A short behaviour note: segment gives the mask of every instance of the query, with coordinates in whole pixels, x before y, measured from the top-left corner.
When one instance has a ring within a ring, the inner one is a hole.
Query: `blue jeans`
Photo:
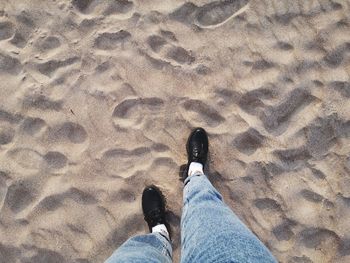
[[[183,198],[184,207],[181,222],[181,238],[182,248],[181,263],[205,263],[210,262],[223,263],[260,262],[258,263],[277,262],[266,247],[262,243],[240,220],[223,201],[219,192],[214,188],[205,175],[197,174],[187,178],[185,184]],[[172,262],[172,252],[171,243],[164,237],[158,233],[152,233],[134,237],[125,242],[121,247],[116,250],[106,263],[136,263],[140,262],[165,263]]]

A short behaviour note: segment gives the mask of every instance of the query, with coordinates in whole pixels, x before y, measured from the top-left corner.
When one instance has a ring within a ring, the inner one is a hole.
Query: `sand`
[[[179,179],[180,168],[186,161],[185,143],[192,128],[200,125],[208,131],[210,142],[210,159],[208,173],[213,183],[222,193],[226,202],[268,247],[280,262],[350,262],[350,20],[350,1],[252,0],[214,2],[207,0],[184,1],[176,0],[121,0],[117,1],[77,0],[23,1],[1,0],[0,8],[0,262],[80,262],[102,262],[130,236],[147,232],[140,205],[141,192],[147,184],[157,184],[168,199],[169,216],[174,234],[174,262],[179,262],[180,255],[179,224],[181,216],[182,183]]]

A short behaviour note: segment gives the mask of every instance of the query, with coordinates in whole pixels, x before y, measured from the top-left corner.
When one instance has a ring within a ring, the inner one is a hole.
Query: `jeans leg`
[[[105,263],[172,263],[172,249],[170,241],[159,233],[151,233],[149,234],[136,236],[129,239],[113,253],[111,257],[106,260]]]
[[[241,221],[223,201],[219,192],[214,188],[205,175],[197,175],[186,178],[185,183],[183,199],[184,203],[183,212],[181,220],[181,234],[182,250],[181,263],[199,262],[232,263],[254,262],[264,263],[277,262],[269,251],[262,243]]]

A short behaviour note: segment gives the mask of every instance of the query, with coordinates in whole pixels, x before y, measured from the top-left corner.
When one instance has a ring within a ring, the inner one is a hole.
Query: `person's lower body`
[[[257,262],[262,263],[269,262],[277,262],[269,251],[263,244],[243,223],[222,200],[222,196],[212,185],[205,175],[198,172],[186,178],[183,198],[184,204],[181,221],[181,238],[182,248],[181,263],[203,262],[208,263],[212,262],[219,263],[230,263]]]
[[[208,140],[205,130],[197,127],[190,135],[187,146],[188,160],[188,167],[184,190],[183,199],[184,206],[181,221],[181,240],[182,248],[181,263],[256,263],[268,263],[276,261],[269,251],[255,235],[243,224],[227,205],[225,205],[220,194],[212,185],[203,173],[203,168],[206,162],[208,150]],[[165,218],[165,202],[159,189],[153,185],[145,188],[142,198],[143,213],[152,233],[131,238],[118,249],[114,253],[106,262],[113,263],[126,262],[130,263],[143,262],[167,263],[172,261],[172,250]]]
[[[146,234],[133,237],[128,240],[111,255],[104,263],[172,263],[172,249],[171,244],[168,238],[159,233],[155,232],[155,233]]]
[[[165,199],[159,188],[153,185],[150,185],[145,188],[142,195],[142,207],[144,218],[147,223],[151,233],[149,234],[141,235],[133,237],[126,241],[122,246],[118,248],[106,262],[107,263],[168,263],[172,262],[172,248],[170,240],[169,229],[168,223],[165,217],[166,213],[165,203]]]

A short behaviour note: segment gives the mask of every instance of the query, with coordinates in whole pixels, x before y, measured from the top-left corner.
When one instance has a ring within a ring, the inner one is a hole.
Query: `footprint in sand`
[[[317,193],[307,189],[304,189],[300,191],[300,195],[306,200],[310,202],[317,203],[318,203],[322,202],[325,198],[321,195]]]
[[[37,64],[36,67],[37,69],[40,73],[49,77],[51,77],[58,69],[65,68],[74,64],[80,60],[79,57],[75,56],[60,60],[54,60],[56,59],[49,60],[45,62]]]
[[[1,127],[0,128],[0,145],[5,145],[11,143],[15,135],[15,130],[12,128],[8,126],[3,126]]]
[[[0,22],[0,40],[3,40],[8,39],[12,37],[14,33],[14,26],[11,22],[5,21],[4,22]]]
[[[19,114],[14,114],[8,111],[4,110],[0,108],[0,121],[2,121],[7,122],[11,124],[15,124],[17,123],[23,119],[23,116]]]
[[[93,1],[94,0],[73,0],[72,3],[73,6],[81,12],[84,13],[88,13],[89,11],[88,9]]]
[[[25,262],[49,262],[47,263],[67,262],[63,256],[59,253],[56,252],[52,250],[47,249],[39,248],[34,247],[32,250],[32,254],[34,254],[34,255],[29,258],[26,258]]]
[[[327,256],[331,258],[333,253],[336,253],[340,249],[342,242],[341,238],[333,231],[326,228],[310,227],[302,230],[298,235],[301,245],[309,249],[318,250],[324,251],[327,247],[328,251]],[[329,262],[327,259],[325,262]]]
[[[60,169],[66,166],[66,165],[68,161],[67,157],[63,154],[59,152],[54,151],[50,151],[43,156],[43,158],[46,163],[47,167],[51,168],[52,169]]]
[[[23,180],[23,181],[14,182],[13,184],[9,186],[5,199],[5,203],[8,208],[14,213],[18,213],[27,207],[31,203],[33,202],[36,197],[37,193],[37,192],[34,185],[31,181],[27,180]]]
[[[285,221],[280,224],[276,226],[272,229],[272,231],[277,240],[282,241],[287,241],[292,240],[295,236],[294,232],[293,231],[293,226],[295,226],[295,222],[287,219]]]
[[[161,30],[159,35],[152,35],[147,38],[146,42],[148,46],[153,52],[148,52],[144,55],[151,63],[155,68],[161,69],[165,65],[172,65],[176,66],[189,65],[193,64],[196,59],[192,51],[186,49],[182,47],[177,45],[177,40],[174,33],[170,31],[165,31]]]
[[[284,100],[279,104],[266,108],[259,116],[266,130],[271,133],[280,134],[284,133],[287,129],[289,124],[288,121],[290,119],[299,112],[308,106],[315,98],[306,90],[299,88],[295,89],[288,94],[285,100]]]
[[[69,199],[78,204],[83,205],[87,205],[96,204],[98,200],[91,194],[74,187],[71,187],[65,191],[46,196],[44,199],[42,199],[36,207],[36,209],[43,211],[53,211],[58,209],[62,207],[63,204],[62,204],[65,200]]]
[[[50,98],[40,94],[35,94],[31,95],[28,95],[23,101],[23,108],[28,109],[47,110],[51,110],[58,111],[62,109],[62,101],[58,100],[53,100]]]
[[[57,48],[61,46],[61,42],[59,38],[55,36],[47,36],[49,37],[41,38],[35,42],[35,46],[38,50],[39,51],[44,52],[52,50]]]
[[[25,47],[32,36],[32,34],[36,26],[34,22],[34,20],[31,14],[25,11],[22,11],[21,13],[16,16],[15,15],[16,21],[16,31],[14,35],[10,41],[11,44],[19,48],[23,48]]]
[[[81,13],[86,14],[90,14],[92,13],[105,16],[114,15],[124,15],[132,12],[134,5],[133,1],[123,0],[106,1],[90,0],[74,0],[70,3]]]
[[[219,125],[225,121],[225,118],[215,109],[211,106],[204,102],[199,100],[189,99],[182,103],[181,108],[183,117],[190,123],[192,123],[198,126],[211,127],[215,127]]]
[[[113,177],[126,178],[133,176],[137,171],[144,170],[150,165],[152,161],[152,157],[151,150],[145,147],[141,147],[129,150],[122,148],[116,148],[110,149],[104,152],[101,158],[105,170]],[[115,164],[118,163],[118,170],[115,169]],[[143,164],[137,167],[134,164],[136,163]]]
[[[37,134],[46,126],[46,122],[43,119],[39,118],[33,118],[29,117],[25,119],[21,125],[21,130],[25,133],[31,136],[33,136]]]
[[[147,43],[152,50],[152,51],[157,53],[158,52],[162,49],[163,46],[167,43],[166,39],[161,36],[156,35],[152,35],[147,38]]]
[[[219,26],[225,23],[229,20],[244,12],[248,7],[249,0],[227,0],[225,1],[217,1],[210,3],[203,6],[198,9],[195,21],[196,25],[202,28],[214,28]]]
[[[350,82],[342,81],[333,81],[328,84],[329,88],[336,91],[342,96],[347,97],[345,98],[350,98]]]
[[[110,176],[122,179],[128,179],[128,183],[133,182],[132,185],[137,185],[132,181],[140,179],[137,175],[141,173],[162,174],[166,174],[177,169],[177,165],[173,159],[166,157],[157,157],[157,153],[168,151],[169,149],[166,145],[160,144],[153,144],[148,147],[140,147],[131,149],[127,149],[122,147],[118,148],[110,148],[103,152],[100,158],[100,160],[103,164],[104,169]],[[134,196],[127,195],[124,191],[117,196],[121,197],[124,196],[123,199],[134,201]],[[133,165],[136,163],[141,164],[137,166]],[[117,163],[119,169],[115,169]]]
[[[124,0],[120,0],[116,1],[110,1],[108,6],[107,7],[104,11],[103,14],[106,15],[126,14],[132,11],[134,4],[132,1]]]
[[[101,50],[112,50],[125,43],[131,38],[131,34],[127,31],[123,30],[121,30],[117,32],[105,32],[98,35],[94,42],[94,47]]]
[[[215,28],[222,25],[231,19],[246,11],[249,5],[249,0],[225,0],[221,1],[214,1],[199,7],[194,4],[190,2],[187,2],[175,10],[169,15],[171,19],[173,19],[185,24],[189,25],[193,24],[201,28]]]
[[[264,109],[267,107],[263,101],[264,100],[270,100],[274,98],[278,95],[278,93],[274,88],[268,87],[264,87],[256,89],[255,89],[242,94],[242,95],[239,99],[238,104],[241,109],[246,112],[250,114],[257,115]]]
[[[191,52],[181,47],[173,46],[169,48],[166,54],[166,57],[180,64],[190,64],[194,62],[195,61],[195,57],[191,54]]]
[[[270,198],[257,198],[259,199],[255,199],[254,202],[255,207],[256,207],[260,210],[267,210],[275,212],[279,212],[282,211],[280,204],[275,200]]]
[[[16,148],[12,150],[11,150],[7,153],[8,157],[21,167],[28,170],[31,169],[36,170],[40,169],[41,164],[42,160],[42,157],[40,153],[34,150],[27,148]]]
[[[68,158],[63,154],[59,152],[55,151],[50,151],[43,155],[37,151],[27,148],[15,148],[7,153],[8,157],[21,167],[27,170],[39,170],[45,168],[54,170],[58,170],[65,167],[68,162]]]
[[[63,141],[69,142],[75,144],[80,144],[84,143],[88,136],[86,131],[83,126],[77,123],[69,122],[65,122],[65,123],[55,126],[49,129],[49,132],[48,137],[50,141],[56,141],[54,142]]]
[[[0,73],[4,73],[12,75],[17,75],[21,72],[22,68],[22,66],[19,60],[16,58],[12,56],[8,55],[4,53],[0,53]]]
[[[112,116],[114,125],[117,127],[136,127],[143,125],[144,122],[149,123],[152,119],[156,113],[158,113],[163,108],[164,102],[161,98],[151,97],[149,98],[135,98],[127,99],[118,104],[114,109]]]
[[[251,155],[252,154],[259,148],[263,146],[263,143],[265,139],[266,138],[262,135],[256,130],[252,128],[251,128],[246,131],[242,133],[239,134],[233,141],[233,145],[241,152],[247,155]]]

